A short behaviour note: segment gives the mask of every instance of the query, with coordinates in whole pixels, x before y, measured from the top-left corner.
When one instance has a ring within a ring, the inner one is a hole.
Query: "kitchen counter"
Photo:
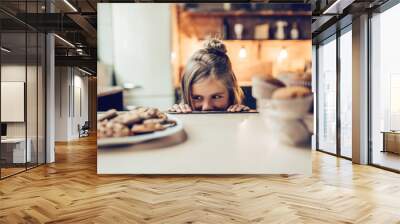
[[[123,88],[118,86],[113,86],[115,87],[107,87],[99,88],[98,91],[97,96],[100,97],[112,95],[116,94],[121,93],[123,92]]]
[[[223,114],[187,114],[173,115],[183,121],[184,131],[168,138],[128,146],[99,148],[97,155],[97,168],[98,174],[302,174],[311,175],[311,147],[294,147],[283,145],[274,140],[273,132],[258,113],[225,113]]]

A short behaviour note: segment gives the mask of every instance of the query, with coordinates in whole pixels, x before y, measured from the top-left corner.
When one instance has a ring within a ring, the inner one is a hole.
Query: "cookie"
[[[159,110],[155,108],[152,108],[146,111],[146,112],[150,118],[157,118],[158,115],[160,111]]]
[[[157,117],[160,119],[167,119],[167,115],[165,113],[159,112],[158,111]]]
[[[150,109],[149,109],[145,111],[138,111],[137,113],[139,114],[140,118],[144,119],[143,120],[155,118],[158,118],[158,111],[159,113],[158,109],[152,109],[154,108]]]
[[[114,137],[123,137],[128,136],[130,135],[130,131],[129,128],[119,123],[115,123],[114,127],[113,125],[113,131],[112,129],[113,133],[112,132],[113,136]]]
[[[131,128],[131,132],[135,134],[139,134],[155,132],[155,131],[164,130],[164,128],[161,124],[157,123],[146,123],[148,124],[143,124],[135,125]]]
[[[144,113],[148,110],[150,109],[146,107],[138,107],[136,108],[133,110],[131,110],[139,113]]]
[[[311,94],[311,90],[305,87],[299,86],[293,86],[289,87],[286,87],[278,89],[277,90],[273,92],[272,97],[274,99],[286,100],[287,99],[293,99],[305,97],[310,95]]]
[[[130,126],[134,124],[142,122],[143,119],[140,117],[138,113],[129,112],[120,115],[114,119],[115,121],[123,124],[127,126]]]
[[[98,138],[122,137],[148,133],[164,130],[165,129],[176,125],[176,122],[172,120],[168,120],[168,118],[166,114],[155,108],[139,107],[127,112],[121,112],[119,113],[115,110],[110,110],[100,116],[98,120],[98,129],[97,134]]]
[[[269,79],[265,79],[265,83],[266,82],[277,87],[282,88],[280,87],[285,87],[285,84],[281,81],[277,79],[273,78],[267,78]]]
[[[118,115],[117,110],[113,109],[106,111],[105,113],[99,114],[97,119],[98,121],[109,120],[117,116]]]
[[[156,118],[148,119],[143,121],[143,124],[156,123],[162,124],[166,122],[167,121],[166,117],[164,118]]]
[[[99,123],[97,134],[97,135],[100,138],[113,137],[123,137],[128,136],[131,134],[129,128],[122,124],[114,121],[106,121],[108,122],[103,122]]]

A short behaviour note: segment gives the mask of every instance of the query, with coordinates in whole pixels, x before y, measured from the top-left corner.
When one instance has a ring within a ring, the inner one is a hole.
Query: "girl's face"
[[[212,77],[208,77],[208,78],[200,80],[193,84],[191,90],[191,97],[193,110],[203,111],[220,110],[226,110],[229,105],[229,94],[227,89],[224,84],[220,81]]]

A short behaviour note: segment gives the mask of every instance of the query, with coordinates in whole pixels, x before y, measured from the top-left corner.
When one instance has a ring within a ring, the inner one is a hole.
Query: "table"
[[[21,163],[30,162],[31,160],[31,146],[32,142],[30,138],[24,139],[26,138],[4,138],[6,139],[1,139],[2,151],[2,157],[4,157],[8,163]],[[25,152],[25,141],[29,142],[28,143],[26,149],[26,155]],[[12,148],[8,148],[9,144],[14,146]],[[8,155],[11,157],[7,158],[6,158]]]
[[[400,132],[398,131],[383,131],[381,132],[383,135],[383,148],[382,152],[390,152],[398,154],[400,154]]]
[[[183,121],[185,131],[169,138],[139,144],[120,147],[99,148],[97,155],[97,174],[303,174],[310,175],[312,163],[311,158],[311,147],[292,147],[276,142],[273,135],[273,130],[269,130],[263,119],[261,114],[254,113],[238,114],[231,113],[227,114],[189,114],[173,115]]]

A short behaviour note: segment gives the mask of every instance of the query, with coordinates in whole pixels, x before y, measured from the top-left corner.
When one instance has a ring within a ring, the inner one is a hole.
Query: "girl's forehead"
[[[193,83],[193,85],[223,85],[223,81],[219,79],[212,75],[209,75],[211,76],[204,77],[200,79]]]
[[[227,88],[222,81],[214,78],[207,78],[193,84],[192,87],[192,92],[196,93],[209,92],[216,92],[223,91],[227,90]]]

